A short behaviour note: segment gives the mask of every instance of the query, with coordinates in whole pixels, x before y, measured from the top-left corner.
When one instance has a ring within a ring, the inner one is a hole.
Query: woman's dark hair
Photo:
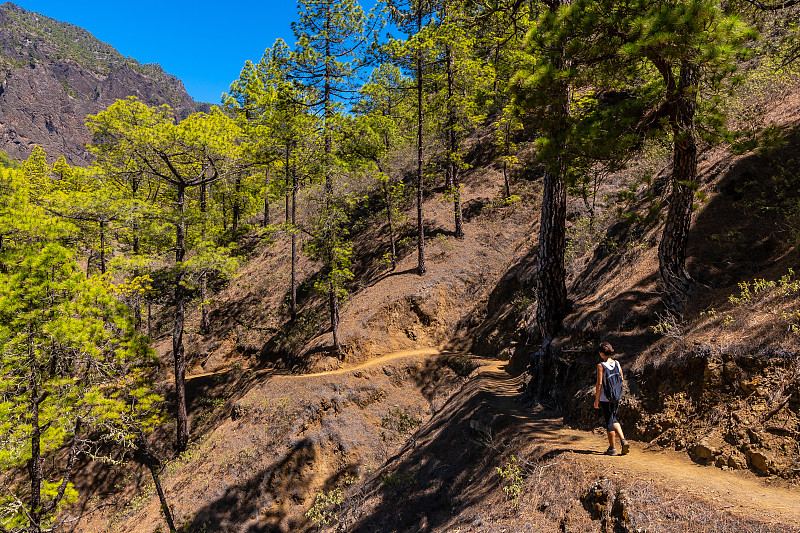
[[[614,350],[612,346],[609,342],[604,342],[600,343],[599,348],[600,352],[601,352],[605,354],[613,354]]]

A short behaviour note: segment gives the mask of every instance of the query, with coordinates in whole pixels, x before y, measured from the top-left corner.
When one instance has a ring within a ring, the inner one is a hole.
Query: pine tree
[[[133,167],[151,180],[169,189],[160,198],[165,201],[164,209],[168,207],[175,232],[175,259],[173,349],[175,367],[177,436],[176,443],[178,450],[185,451],[189,436],[185,391],[186,361],[183,342],[187,297],[186,276],[187,232],[189,201],[188,194],[194,189],[233,176],[237,171],[234,164],[238,159],[238,143],[241,132],[235,123],[217,108],[208,114],[196,113],[177,124],[172,120],[172,110],[166,106],[151,108],[133,98],[113,103],[107,110],[87,119],[87,124],[95,139],[93,150],[102,161],[114,162],[125,161],[125,168]]]
[[[413,122],[410,112],[408,93],[409,81],[394,64],[384,63],[373,72],[368,83],[362,89],[362,98],[355,107],[356,118],[345,138],[347,146],[345,150],[373,163],[377,170],[377,177],[383,192],[390,243],[388,255],[392,270],[396,268],[397,258],[395,238],[395,229],[402,219],[398,204],[403,195],[404,187],[402,180],[392,173],[386,160],[391,152],[412,142],[407,134]]]
[[[570,124],[570,105],[571,89],[568,77],[559,74],[568,67],[563,47],[551,46],[538,38],[542,35],[532,30],[526,43],[529,67],[520,71],[515,78],[513,87],[517,104],[524,108],[535,111],[541,136],[538,142],[539,156],[546,166],[543,189],[539,236],[536,291],[537,297],[537,311],[536,318],[542,344],[540,350],[535,353],[532,363],[538,377],[537,394],[542,394],[543,380],[551,359],[550,344],[560,328],[567,309],[566,271],[565,264],[567,177],[568,174],[567,140]],[[539,24],[550,28],[559,11],[566,2],[559,0],[546,2],[548,8],[543,14]]]
[[[653,3],[644,0],[622,3],[600,0],[578,0],[550,18],[542,21],[539,43],[541,50],[559,48],[567,61],[548,70],[540,69],[541,76],[530,78],[532,85],[543,86],[545,80],[580,80],[587,85],[614,87],[622,86],[632,94],[628,109],[649,105],[633,131],[640,137],[665,123],[673,144],[673,165],[669,205],[659,250],[659,268],[665,306],[673,313],[680,313],[692,286],[685,264],[693,201],[697,186],[698,122],[703,122],[705,131],[719,130],[724,122],[716,102],[725,81],[730,79],[734,69],[733,60],[747,39],[754,36],[737,17],[726,14],[719,2],[703,0],[681,0]],[[606,147],[612,134],[594,136],[593,143]],[[660,101],[653,103],[653,93],[661,92]],[[589,136],[572,144],[588,144]],[[627,87],[619,80],[628,80]]]
[[[515,136],[523,129],[523,125],[518,116],[516,109],[511,103],[503,108],[502,114],[495,124],[495,146],[498,153],[497,157],[502,163],[502,170],[503,174],[506,199],[511,198],[510,173],[513,168],[519,161],[516,153],[517,147],[515,140]]]
[[[429,52],[435,46],[427,40],[423,29],[427,27],[435,7],[431,0],[389,0],[387,4],[394,22],[408,37],[405,42],[390,40],[387,46],[388,53],[399,63],[412,73],[416,98],[416,137],[416,164],[417,241],[418,255],[417,273],[423,276],[427,270],[425,259],[425,242],[423,204],[424,197],[423,150],[425,111],[423,103],[424,84]]]
[[[299,5],[299,20],[291,25],[297,40],[297,48],[292,58],[291,77],[304,85],[304,94],[309,97],[307,105],[315,110],[320,120],[320,134],[322,146],[321,175],[324,182],[323,210],[331,212],[319,214],[318,220],[327,221],[330,225],[313,232],[313,239],[326,238],[331,241],[327,244],[306,244],[310,254],[324,262],[323,273],[327,280],[329,306],[334,352],[341,355],[341,346],[338,334],[339,320],[339,302],[343,288],[341,272],[348,269],[344,266],[346,254],[337,251],[351,248],[343,241],[347,212],[334,197],[336,176],[342,169],[341,163],[337,161],[335,144],[339,141],[342,102],[355,92],[354,84],[358,79],[360,66],[370,39],[373,24],[355,0],[300,0]]]
[[[492,76],[491,70],[475,53],[476,38],[470,29],[476,22],[462,0],[441,0],[437,12],[438,24],[430,29],[432,35],[431,39],[438,48],[441,65],[439,69],[442,79],[437,85],[442,86],[440,107],[447,118],[442,122],[446,148],[446,188],[453,198],[454,234],[457,239],[464,237],[461,197],[460,173],[469,167],[464,160],[464,140],[485,117],[479,106],[478,96],[486,93]]]
[[[142,372],[152,359],[149,350],[135,332],[130,317],[113,295],[114,287],[104,278],[87,278],[79,271],[70,252],[58,244],[50,243],[39,249],[30,249],[25,258],[10,274],[0,277],[0,342],[3,348],[0,364],[0,466],[5,469],[28,465],[28,487],[9,488],[6,496],[0,496],[0,528],[19,529],[32,533],[57,529],[61,523],[55,519],[63,505],[74,502],[77,494],[72,482],[78,457],[105,442],[125,441],[134,427],[143,432],[160,420],[153,410],[156,398],[142,383]],[[49,456],[59,465],[55,479],[46,477],[43,462]],[[66,445],[68,450],[67,457],[53,453]]]

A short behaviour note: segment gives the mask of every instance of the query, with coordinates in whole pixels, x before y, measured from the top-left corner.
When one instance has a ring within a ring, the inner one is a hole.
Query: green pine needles
[[[6,473],[27,466],[29,481],[0,495],[0,526],[12,530],[21,527],[37,532],[57,527],[56,517],[63,506],[76,501],[77,495],[71,480],[78,455],[99,456],[101,443],[115,443],[131,449],[137,432],[147,431],[160,421],[155,409],[158,397],[151,393],[144,380],[145,373],[152,360],[152,353],[134,329],[130,314],[116,299],[113,285],[104,277],[87,278],[79,269],[71,252],[59,244],[49,243],[37,250],[31,250],[22,261],[0,279],[0,465]],[[47,456],[58,466],[46,474],[42,463]],[[66,447],[70,450],[67,458],[54,453]]]

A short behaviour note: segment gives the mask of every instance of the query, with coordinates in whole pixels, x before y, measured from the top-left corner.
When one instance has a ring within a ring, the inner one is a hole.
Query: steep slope
[[[5,3],[0,8],[0,149],[15,158],[26,159],[34,146],[39,145],[49,154],[56,156],[62,153],[71,164],[85,164],[91,159],[85,148],[90,139],[84,123],[87,115],[97,113],[121,97],[136,96],[150,105],[170,104],[180,118],[196,111],[197,105],[186,92],[180,80],[166,73],[157,65],[142,65],[133,59],[124,57],[111,46],[98,40],[85,30],[23,9],[12,3]]]
[[[604,531],[796,531],[799,414],[797,331],[798,292],[779,294],[780,282],[755,294],[752,279],[778,280],[800,261],[790,213],[758,209],[758,205],[797,202],[799,92],[794,87],[762,119],[776,134],[772,147],[741,154],[724,147],[703,150],[701,168],[703,202],[699,202],[692,228],[689,267],[698,284],[685,316],[669,320],[659,302],[657,252],[661,221],[643,219],[651,205],[650,186],[659,191],[669,173],[669,150],[646,150],[627,170],[606,179],[599,191],[593,226],[583,199],[572,198],[569,207],[569,260],[571,311],[557,342],[550,401],[576,429],[565,428],[556,416],[536,411],[522,392],[526,377],[496,372],[470,377],[474,354],[526,363],[536,345],[529,340],[539,190],[533,170],[513,184],[520,201],[507,206],[500,193],[502,180],[484,144],[465,178],[467,237],[461,241],[450,234],[451,210],[437,189],[426,201],[430,256],[427,276],[416,276],[413,245],[403,246],[398,270],[391,272],[378,260],[386,248],[382,215],[362,218],[354,235],[359,276],[342,311],[342,336],[348,349],[343,361],[329,356],[324,300],[311,289],[319,266],[305,258],[300,261],[300,317],[292,323],[286,310],[288,235],[275,228],[267,239],[250,238],[250,261],[212,301],[213,333],[200,335],[196,312],[187,322],[187,354],[191,362],[188,387],[193,448],[169,463],[164,472],[167,496],[188,531],[302,531],[328,519],[336,530],[389,531],[597,531],[602,524]],[[160,523],[159,506],[143,469],[122,470],[98,466],[83,483],[83,510],[91,509],[92,488],[109,506],[76,527],[76,531],[151,531]],[[637,456],[611,466],[600,456],[604,436],[588,433],[599,424],[591,400],[596,344],[609,339],[620,353],[630,390],[620,414]],[[509,465],[512,455],[520,461],[520,480],[499,477],[496,468]],[[518,485],[526,496],[519,506],[505,503],[503,488]],[[170,457],[170,425],[155,439],[164,457]],[[169,333],[156,340],[160,357],[170,367]],[[673,467],[674,473],[648,466],[652,461]],[[168,398],[172,388],[165,372],[162,389]],[[621,189],[635,192],[620,201],[614,194]],[[742,295],[744,281],[750,284],[750,298]],[[775,509],[760,509],[769,501],[780,503]]]

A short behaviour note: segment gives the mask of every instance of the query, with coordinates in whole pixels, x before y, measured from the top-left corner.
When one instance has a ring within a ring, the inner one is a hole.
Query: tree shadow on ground
[[[453,516],[470,507],[480,508],[481,503],[489,498],[492,492],[500,490],[496,468],[509,441],[518,439],[522,441],[554,434],[558,429],[557,421],[536,415],[519,401],[518,390],[521,380],[511,378],[504,372],[485,372],[478,377],[467,382],[457,394],[453,395],[430,421],[419,429],[402,449],[384,465],[380,473],[367,481],[360,500],[378,500],[366,515],[357,516],[354,508],[343,513],[348,531],[368,532],[379,531],[429,531],[445,525]]]
[[[297,531],[306,527],[309,519],[290,518],[291,507],[302,504],[315,483],[313,472],[306,467],[319,459],[318,449],[310,440],[304,439],[295,443],[282,460],[256,473],[242,483],[227,487],[221,496],[197,510],[188,526],[188,531],[240,531],[248,533],[260,533],[290,531]],[[344,469],[330,476],[323,482],[322,490],[327,490],[338,484],[343,476],[355,470],[355,465],[347,465]]]

